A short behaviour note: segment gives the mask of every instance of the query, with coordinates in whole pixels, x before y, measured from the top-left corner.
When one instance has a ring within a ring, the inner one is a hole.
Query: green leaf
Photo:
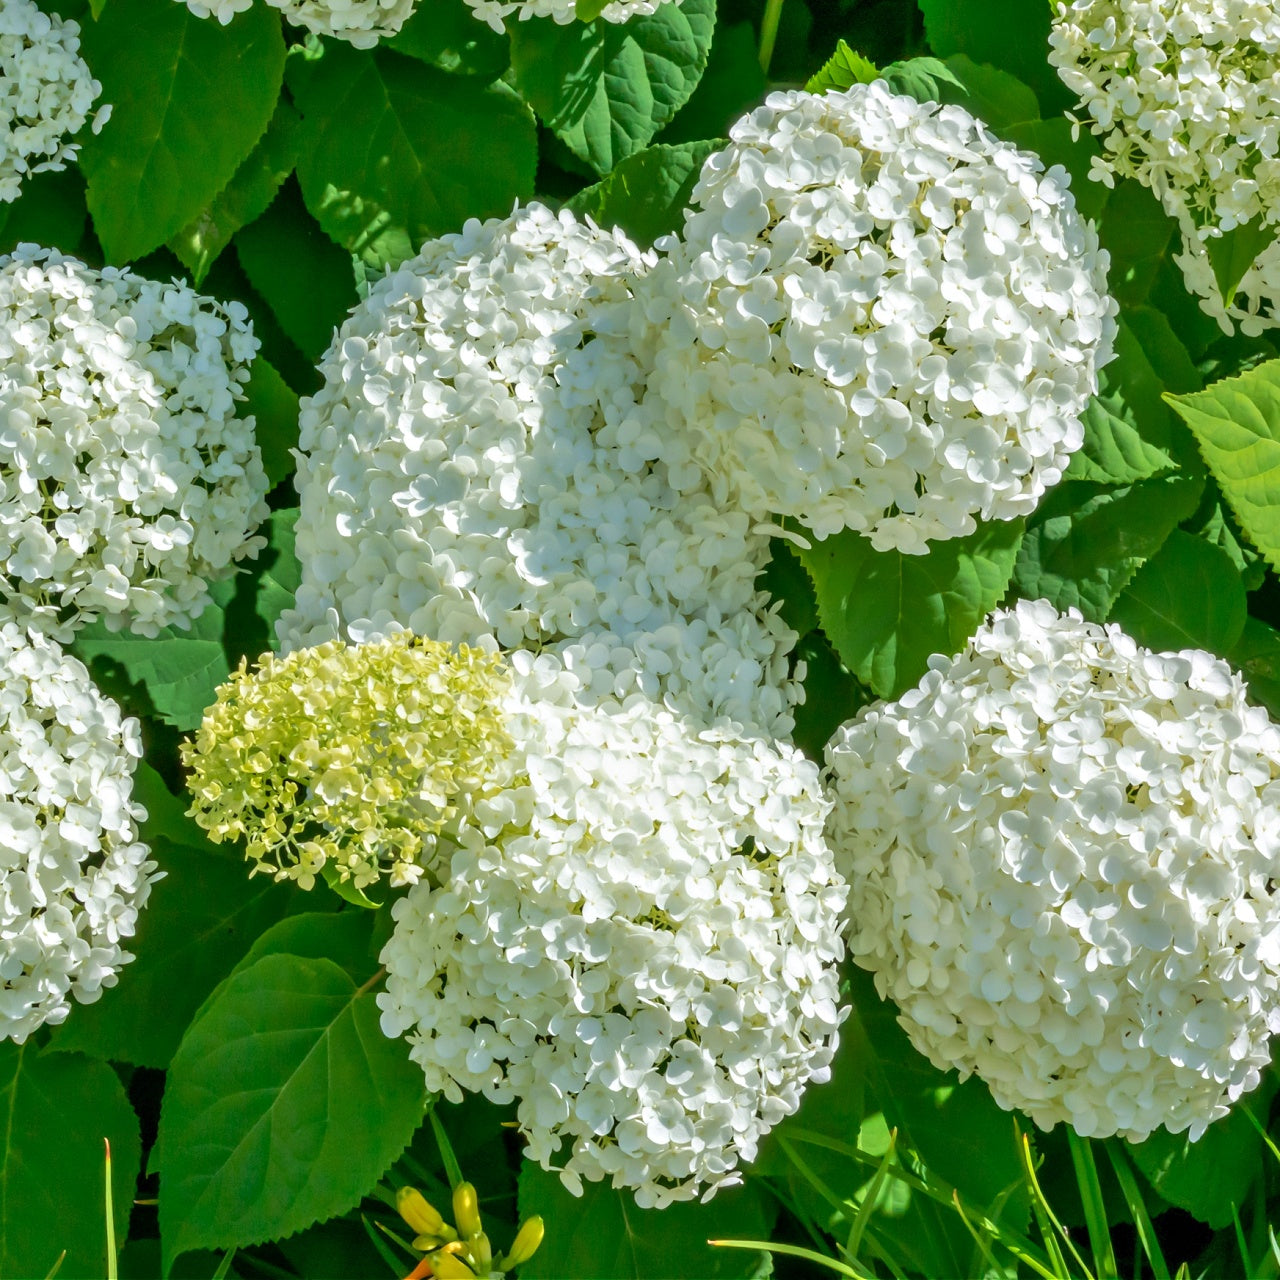
[[[252,415],[255,419],[255,437],[261,451],[264,469],[270,485],[274,486],[291,475],[296,467],[290,450],[298,444],[299,426],[299,398],[267,360],[259,354],[250,368],[250,381],[244,386],[245,398],[238,407],[238,416],[245,417]]]
[[[223,647],[224,615],[222,608],[212,601],[186,631],[172,626],[162,627],[156,637],[138,636],[129,631],[109,632],[101,621],[87,625],[78,632],[71,649],[89,667],[99,662],[119,665],[131,680],[145,688],[161,721],[187,731],[199,725],[204,709],[213,702],[216,689],[227,674],[228,666]]]
[[[623,25],[603,21],[559,25],[543,17],[520,22],[512,33],[512,63],[519,89],[544,123],[582,160],[601,176],[644,146],[690,97],[707,64],[716,14],[715,0],[686,0],[680,5],[662,4],[654,14],[637,17]]]
[[[941,84],[942,101],[962,106],[1003,138],[1011,125],[1038,121],[1040,113],[1039,104],[1033,91],[1016,77],[994,66],[973,61],[967,54],[959,53],[946,58],[946,65],[963,87],[959,92]]]
[[[1134,408],[1119,389],[1108,385],[1104,370],[1102,387],[1081,416],[1085,433],[1083,447],[1074,454],[1064,475],[1067,480],[1082,480],[1121,485],[1130,483],[1177,469],[1177,464],[1167,451],[1143,438]]]
[[[1169,261],[1176,224],[1164,211],[1158,200],[1148,188],[1134,180],[1119,181],[1109,194],[1099,227],[1100,242],[1110,255],[1108,279],[1112,292],[1123,306],[1137,305],[1146,299],[1159,272]]]
[[[1246,621],[1240,637],[1228,657],[1232,665],[1239,670],[1246,680],[1249,700],[1267,709],[1274,719],[1280,719],[1280,632],[1257,619],[1250,617]]]
[[[497,78],[510,64],[510,48],[507,34],[493,31],[486,22],[478,21],[474,11],[462,0],[431,0],[430,4],[419,4],[397,35],[387,42],[390,48],[452,74],[480,77],[487,82]]]
[[[332,43],[316,64],[291,63],[290,84],[305,121],[304,153],[297,170],[306,203],[323,228],[339,245],[375,265],[393,265],[416,253],[425,240],[459,229],[468,217],[506,216],[515,202],[532,196],[537,156],[535,123],[528,107],[502,82],[487,87],[473,80],[450,76],[386,49],[365,53]]]
[[[1274,224],[1265,224],[1260,214],[1250,222],[1236,227],[1218,237],[1209,239],[1205,244],[1223,305],[1230,305],[1234,299],[1239,285],[1259,255],[1276,240],[1277,230]]]
[[[1247,1107],[1265,1124],[1271,1099],[1276,1091],[1275,1075],[1265,1075],[1263,1085],[1240,1100],[1232,1113],[1210,1125],[1198,1142],[1190,1142],[1186,1134],[1172,1134],[1160,1129],[1142,1143],[1126,1145],[1126,1151],[1161,1196],[1216,1229],[1231,1226],[1234,1209],[1241,1210],[1248,1201],[1252,1184],[1261,1176],[1263,1168],[1263,1146],[1260,1136],[1241,1109]]]
[[[75,167],[66,170],[38,173],[23,180],[19,200],[7,205],[0,205],[0,253],[9,253],[20,243],[33,243],[75,254],[83,240],[88,219],[83,175]]]
[[[813,94],[847,90],[856,84],[870,83],[880,77],[879,69],[871,61],[852,49],[844,40],[840,39],[833,54],[805,85],[805,91]]]
[[[768,593],[771,604],[780,603],[779,612],[784,621],[803,638],[819,625],[818,608],[812,580],[802,565],[793,544],[775,537],[770,546],[771,557],[758,581],[759,587]]]
[[[718,140],[672,145],[654,145],[625,160],[604,179],[578,193],[565,204],[577,216],[588,215],[602,227],[619,226],[643,247],[649,248],[658,237],[682,229],[684,211],[705,159],[723,144]]]
[[[1117,623],[1138,642],[1155,650],[1203,649],[1225,657],[1239,639],[1247,618],[1247,600],[1243,583],[1227,552],[1189,533],[1175,528],[1159,551],[1141,567],[1114,603],[1109,620]]]
[[[1192,430],[1204,456],[1242,530],[1275,569],[1280,569],[1280,360],[1271,360],[1237,377],[1220,380],[1199,393],[1165,397]]]
[[[88,180],[88,203],[99,239],[111,262],[132,261],[170,240],[202,212],[233,177],[269,125],[281,85],[285,54],[278,13],[261,5],[239,14],[227,25],[194,16],[186,6],[167,0],[133,0],[108,6],[99,22],[87,24],[82,33],[83,53],[103,86],[102,100],[113,104],[111,118],[99,135],[85,137],[79,163]]]
[[[169,244],[170,249],[192,272],[196,285],[202,283],[213,263],[239,229],[260,217],[267,209],[296,164],[299,156],[301,118],[285,100],[281,98],[265,133],[225,187]]]
[[[1013,584],[1019,596],[1028,599],[1046,599],[1058,609],[1078,608],[1088,621],[1105,622],[1116,599],[1140,566],[1158,550],[1173,529],[1196,509],[1204,479],[1177,475],[1154,478],[1116,489],[1081,481],[1064,482],[1048,495],[1029,524],[1015,566]]]
[[[295,183],[287,182],[263,215],[237,233],[234,240],[238,259],[255,290],[266,300],[285,333],[311,361],[318,361],[328,347],[335,330],[357,302],[356,280],[350,256],[332,242],[307,212]]]
[[[295,527],[300,511],[295,508],[272,513],[264,531],[268,538],[268,549],[262,557],[266,564],[259,577],[255,611],[267,627],[273,639],[276,620],[284,610],[292,605],[301,580],[301,569],[295,553]]]
[[[289,916],[274,923],[259,936],[233,970],[234,976],[251,967],[266,956],[283,954],[308,959],[328,959],[342,968],[356,984],[364,983],[378,967],[377,955],[382,946],[375,941],[375,921],[367,912],[350,910],[328,911],[321,909],[326,896],[312,890],[313,909]],[[295,886],[289,886],[295,902],[306,893]]]
[[[116,1074],[108,1065],[74,1054],[40,1054],[32,1041],[22,1046],[0,1042],[0,1223],[0,1274],[12,1277],[42,1277],[49,1274],[65,1248],[60,1274],[69,1278],[106,1275],[105,1223],[103,1210],[104,1138],[112,1144],[115,1230],[118,1244],[126,1237],[140,1160],[139,1124]],[[73,1006],[72,1021],[83,1010]]]
[[[999,603],[1005,594],[1023,535],[1023,522],[1019,521],[985,523],[967,537],[934,543],[926,556],[906,555],[896,551],[877,552],[866,538],[849,530],[796,553],[813,578],[822,628],[850,671],[882,697],[895,697],[921,679],[932,653],[956,654],[985,615]]]
[[[725,137],[733,123],[743,114],[757,105],[763,97],[767,82],[759,63],[755,27],[750,21],[722,21],[717,22],[705,71],[688,101],[657,137],[660,142],[672,144]]]
[[[137,958],[123,969],[119,983],[55,1031],[54,1048],[78,1050],[91,1056],[159,1068],[168,1067],[195,1012],[262,931],[284,916],[297,896],[291,885],[277,884],[264,875],[250,878],[248,865],[241,858],[213,855],[207,849],[168,844],[155,851],[165,877],[153,887],[146,909],[140,913],[137,935],[127,945]]]
[[[872,692],[845,670],[826,636],[820,631],[812,631],[800,640],[794,654],[796,661],[804,663],[806,669],[803,683],[806,694],[805,701],[796,708],[793,740],[810,759],[821,761],[825,747],[837,727],[854,716],[862,707],[875,700]]]
[[[937,58],[923,56],[891,63],[883,68],[881,76],[894,92],[912,97],[921,102],[940,102],[947,92],[964,92],[964,85],[949,67]]]
[[[532,1260],[519,1269],[522,1280],[571,1276],[607,1278],[611,1280],[662,1280],[675,1275],[727,1280],[768,1275],[766,1260],[755,1251],[711,1248],[706,1241],[717,1238],[768,1239],[773,1220],[762,1193],[753,1185],[720,1191],[708,1204],[678,1202],[660,1210],[636,1208],[632,1192],[615,1190],[605,1183],[587,1183],[581,1198],[573,1197],[562,1185],[558,1176],[526,1161],[519,1178],[519,1217],[541,1215],[548,1227],[544,1241]]]
[[[166,1266],[181,1252],[202,1247],[230,1248],[279,1238],[355,1207],[407,1145],[423,1116],[426,1098],[422,1070],[409,1060],[405,1044],[382,1035],[371,979],[358,989],[349,974],[330,959],[268,954],[228,980],[204,1008],[183,1039],[168,1074],[159,1126],[164,1158],[159,1210]]]

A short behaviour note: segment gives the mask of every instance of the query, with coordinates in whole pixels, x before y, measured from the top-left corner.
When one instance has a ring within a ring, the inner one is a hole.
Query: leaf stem
[[[763,72],[768,73],[774,51],[784,0],[766,0],[765,8],[762,20],[759,48],[759,61]]]

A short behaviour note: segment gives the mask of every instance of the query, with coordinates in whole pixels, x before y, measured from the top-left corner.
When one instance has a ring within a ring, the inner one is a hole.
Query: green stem
[[[784,0],[766,0],[762,22],[759,49],[759,61],[762,69],[767,75],[775,47],[779,23]]]

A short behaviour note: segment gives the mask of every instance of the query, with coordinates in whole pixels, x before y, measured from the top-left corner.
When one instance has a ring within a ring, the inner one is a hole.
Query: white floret
[[[455,1101],[471,1090],[500,1103],[515,1101],[526,1154],[580,1195],[583,1180],[632,1189],[640,1206],[660,1206],[735,1182],[767,1130],[796,1109],[806,1083],[827,1080],[842,1018],[836,964],[843,955],[839,918],[846,894],[821,834],[828,808],[814,767],[791,748],[740,738],[730,723],[707,729],[636,694],[622,706],[583,708],[573,702],[573,684],[552,657],[519,655],[509,722],[518,749],[456,825],[450,876],[443,889],[421,884],[393,906],[396,928],[381,957],[389,976],[379,1003],[387,1036],[405,1035],[431,1089]]]
[[[661,243],[668,256],[642,287],[649,323],[659,331],[650,398],[660,397],[719,496],[758,518],[793,517],[822,538],[848,527],[868,535],[875,547],[924,554],[930,541],[969,534],[978,519],[1008,519],[1029,513],[1084,440],[1080,415],[1097,388],[1097,369],[1111,357],[1115,307],[1105,290],[1106,257],[1091,226],[1078,217],[1065,172],[994,138],[965,111],[895,95],[879,82],[832,94],[777,93],[731,129],[732,145],[708,158],[680,236]]]
[[[17,200],[23,180],[30,174],[64,169],[80,148],[69,139],[88,122],[94,101],[102,90],[81,56],[78,23],[43,13],[33,0],[5,0],[0,6],[0,203]],[[111,108],[103,107],[97,112],[92,126],[95,131],[106,122]]]
[[[123,719],[117,705],[97,692],[84,665],[38,634],[29,637],[10,621],[0,625],[0,1037],[21,1044],[41,1025],[62,1023],[71,1009],[70,999],[92,1004],[133,956],[120,946],[136,931],[138,913],[147,901],[156,866],[137,839],[137,823],[146,813],[131,798],[133,774],[143,750],[137,720]]]
[[[286,20],[315,34],[342,40],[358,49],[371,49],[380,41],[395,36],[416,8],[417,0],[266,0],[270,5],[282,12]],[[196,17],[213,17],[223,25],[229,24],[235,15],[250,8],[254,0],[183,0]]]
[[[547,17],[562,25],[573,22],[577,17],[577,0],[465,0],[476,16],[497,32],[502,34],[504,19],[514,15],[519,21]],[[624,23],[637,16],[653,14],[665,3],[681,4],[681,0],[610,0],[598,15],[608,23]]]
[[[622,697],[633,691],[677,698],[709,716],[728,714],[743,724],[786,733],[799,688],[787,678],[787,654],[795,639],[755,583],[768,557],[768,540],[744,514],[719,508],[696,469],[666,466],[667,439],[643,404],[647,355],[630,344],[633,279],[653,262],[622,235],[531,204],[506,219],[469,223],[376,283],[338,333],[321,366],[326,385],[302,405],[297,485],[301,500],[296,543],[303,576],[295,607],[281,618],[277,631],[286,650],[332,639],[373,640],[400,628],[443,641],[559,651],[600,697]]]
[[[856,963],[872,971],[880,995],[892,999],[915,1046],[939,1066],[981,1076],[1002,1108],[1023,1110],[1044,1128],[1065,1120],[1081,1135],[1143,1139],[1159,1126],[1197,1138],[1268,1070],[1271,1038],[1280,1024],[1280,729],[1246,700],[1243,682],[1225,663],[1202,651],[1152,652],[1113,626],[1099,627],[1041,601],[994,614],[957,658],[935,657],[919,686],[894,703],[876,705],[839,729],[828,747],[828,776],[836,801],[827,829],[838,867],[849,879],[850,948]]]
[[[0,598],[19,621],[65,640],[82,624],[102,617],[109,628],[154,636],[162,625],[186,626],[209,602],[208,580],[231,574],[234,561],[257,552],[266,540],[249,536],[266,514],[266,480],[254,435],[254,420],[233,414],[258,346],[241,303],[219,304],[177,281],[158,283],[119,268],[94,269],[54,251],[23,245],[0,261]]]

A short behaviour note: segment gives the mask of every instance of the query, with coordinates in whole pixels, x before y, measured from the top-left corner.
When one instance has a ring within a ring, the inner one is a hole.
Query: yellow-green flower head
[[[183,761],[191,770],[192,815],[215,842],[243,838],[254,869],[311,888],[322,867],[360,890],[388,874],[392,886],[417,883],[435,850],[434,838],[454,819],[456,797],[478,785],[494,762],[511,748],[500,705],[508,683],[500,655],[463,645],[455,647],[402,632],[380,641],[355,646],[335,641],[280,657],[264,655],[252,673],[245,664],[220,688],[193,741],[183,745]]]

